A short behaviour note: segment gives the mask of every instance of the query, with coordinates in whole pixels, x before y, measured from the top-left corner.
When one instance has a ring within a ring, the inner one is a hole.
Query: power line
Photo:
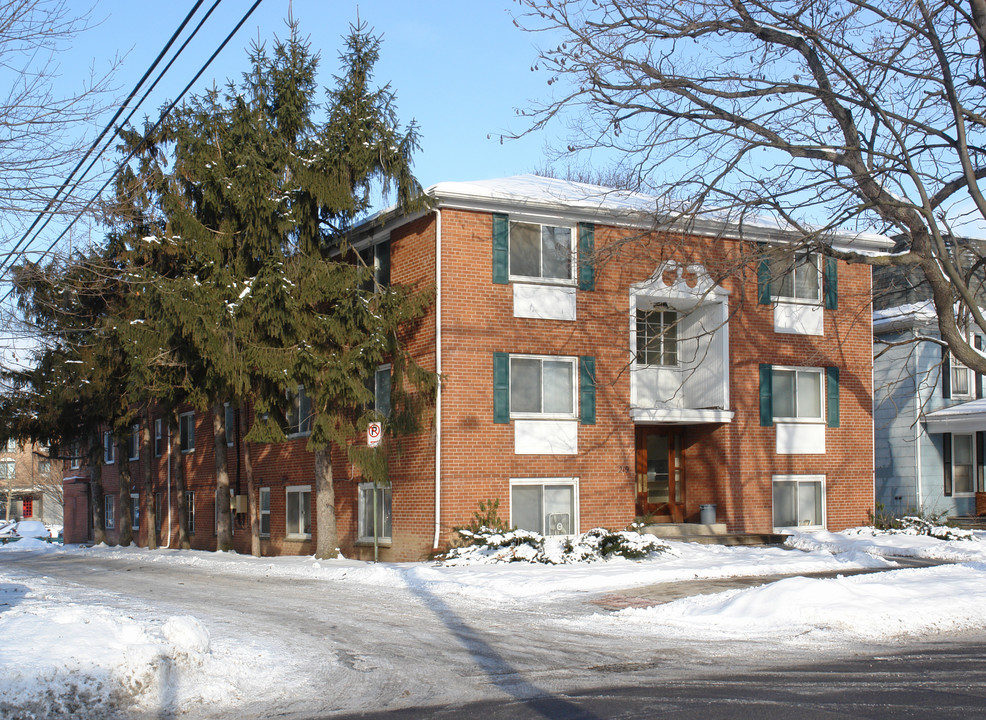
[[[0,275],[9,267],[8,263],[22,254],[44,229],[54,214],[66,202],[63,194],[75,175],[113,127],[127,106],[168,51],[205,0],[198,0],[155,59],[108,122],[83,156],[74,167],[46,206],[35,218],[31,225],[0,263]],[[76,181],[67,195],[74,191],[98,158],[106,148],[104,148]],[[41,219],[45,218],[44,222],[22,251],[18,252]],[[128,118],[132,116],[141,103],[137,102]],[[222,0],[217,0],[213,8]],[[141,102],[147,97],[146,93]]]
[[[198,80],[216,58],[264,0],[256,0],[233,29],[174,100],[163,110],[158,120],[149,132],[153,132],[160,126],[171,111]],[[132,150],[97,192],[75,216],[68,225],[48,247],[43,254],[48,254],[64,237],[84,213],[88,211],[115,178],[120,171],[136,154],[140,146]],[[0,300],[0,304],[6,301],[15,290],[12,286]]]

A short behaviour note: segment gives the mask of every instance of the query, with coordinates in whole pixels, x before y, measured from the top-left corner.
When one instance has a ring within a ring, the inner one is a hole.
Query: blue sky
[[[293,0],[293,13],[315,50],[321,54],[320,85],[330,85],[339,66],[338,55],[344,36],[358,15],[384,38],[375,80],[393,85],[402,122],[418,121],[423,145],[415,160],[415,173],[425,186],[441,181],[482,179],[528,172],[543,164],[544,135],[500,143],[500,135],[525,127],[514,111],[550,91],[544,74],[531,71],[540,37],[520,30],[512,22],[519,6],[508,0],[361,0]],[[193,0],[169,3],[97,0],[92,18],[100,24],[79,37],[71,53],[62,60],[66,71],[88,66],[106,67],[116,53],[125,56],[116,77],[122,95],[141,76],[193,4]],[[248,0],[225,0],[193,43],[152,96],[146,111],[155,111],[164,100],[175,96],[251,4]],[[216,81],[237,77],[246,67],[246,48],[252,40],[284,36],[289,0],[265,0],[199,82],[200,89]],[[86,0],[71,0],[82,8]]]

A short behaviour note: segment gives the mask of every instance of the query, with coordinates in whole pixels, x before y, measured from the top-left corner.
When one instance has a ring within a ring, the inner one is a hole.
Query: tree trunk
[[[90,464],[90,479],[93,519],[93,540],[96,545],[106,543],[105,526],[105,507],[101,474],[102,464],[99,450],[91,449],[89,454]]]
[[[152,421],[149,409],[146,415],[141,439],[143,458],[143,480],[145,500],[146,516],[145,520],[146,528],[147,547],[152,550],[158,548],[157,525],[157,515],[160,510],[156,505],[156,497],[151,469],[151,463],[153,455]]]
[[[331,447],[315,450],[316,540],[315,558],[324,559],[334,558],[338,557],[338,544],[333,480],[331,458]]]
[[[178,516],[178,549],[190,549],[188,526],[188,510],[185,493],[184,465],[181,450],[179,432],[176,432],[179,424],[175,423],[176,431],[171,433],[170,440],[171,453],[174,464],[174,475]]]
[[[231,551],[233,547],[233,536],[230,500],[230,482],[227,461],[227,451],[225,421],[225,409],[223,405],[217,404],[212,407],[213,419],[214,457],[215,462],[217,509],[218,513],[217,522],[217,551]]]
[[[127,437],[125,433],[117,442],[117,460],[119,492],[119,514],[120,518],[119,531],[119,546],[129,546],[133,540],[131,504],[131,481],[129,463],[129,451]]]
[[[251,539],[251,554],[256,557],[261,557],[260,529],[258,497],[254,483],[251,449],[251,443],[244,441],[243,458],[244,472],[246,476],[248,500],[248,510]],[[248,431],[247,420],[247,407],[242,407],[240,413],[240,437],[245,437]]]

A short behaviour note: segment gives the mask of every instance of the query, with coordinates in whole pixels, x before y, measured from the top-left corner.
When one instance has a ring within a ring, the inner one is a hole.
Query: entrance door
[[[673,428],[638,426],[636,430],[637,499],[636,510],[638,516],[652,516],[656,522],[683,522],[684,512],[684,479],[681,458],[681,448],[680,431]]]

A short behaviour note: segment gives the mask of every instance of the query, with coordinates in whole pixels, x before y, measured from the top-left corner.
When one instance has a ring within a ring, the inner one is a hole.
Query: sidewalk
[[[832,578],[884,572],[895,570],[936,566],[949,563],[944,561],[904,557],[888,558],[897,563],[897,567],[856,569],[852,570],[756,576],[741,576],[725,578],[678,581],[642,586],[605,594],[589,602],[605,610],[616,611],[628,608],[643,608],[663,604],[686,597],[711,594],[733,589],[742,589],[769,584],[790,577]]]

